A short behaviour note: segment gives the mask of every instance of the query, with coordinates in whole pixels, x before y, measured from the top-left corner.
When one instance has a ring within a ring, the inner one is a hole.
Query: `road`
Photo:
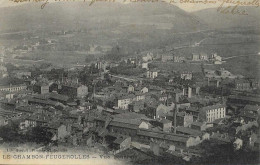
[[[129,81],[139,81],[137,79],[133,79],[119,76],[117,76],[110,74],[110,76],[117,78],[123,79]]]
[[[236,58],[239,57],[254,56],[260,56],[259,54],[246,54],[248,55],[243,55],[233,56],[225,58],[222,59],[225,60]]]
[[[13,32],[5,33],[0,33],[0,36],[5,35],[16,34],[20,34],[28,32],[26,31],[21,31],[17,32]]]

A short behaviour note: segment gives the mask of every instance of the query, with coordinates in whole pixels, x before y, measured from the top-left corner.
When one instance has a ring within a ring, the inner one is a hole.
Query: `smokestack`
[[[176,118],[178,110],[177,106],[177,102],[175,103],[174,112],[174,132],[176,135],[176,126],[177,128],[176,123],[177,123],[176,120],[177,116]]]

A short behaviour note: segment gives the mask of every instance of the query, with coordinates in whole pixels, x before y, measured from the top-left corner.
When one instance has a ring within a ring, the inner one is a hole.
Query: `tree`
[[[39,126],[35,126],[37,127],[33,127],[31,130],[27,132],[27,136],[29,140],[37,143],[41,143],[48,144],[50,141],[51,143],[51,137],[52,139],[53,135],[47,128]]]

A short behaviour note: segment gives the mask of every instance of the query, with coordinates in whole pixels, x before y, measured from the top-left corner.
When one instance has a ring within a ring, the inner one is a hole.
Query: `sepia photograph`
[[[260,13],[259,0],[0,0],[0,164],[34,164],[135,165],[256,165],[260,163],[260,128]]]

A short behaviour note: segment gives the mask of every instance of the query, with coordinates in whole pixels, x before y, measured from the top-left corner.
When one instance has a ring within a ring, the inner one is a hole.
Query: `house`
[[[153,59],[153,53],[150,52],[145,55],[147,56],[143,56],[142,59],[144,62],[152,61]]]
[[[193,122],[192,124],[191,122],[190,128],[196,130],[201,131],[205,131],[207,127],[206,123],[198,122]]]
[[[243,140],[239,138],[236,138],[234,142],[233,142],[235,149],[235,150],[239,150],[243,145]]]
[[[137,101],[144,100],[146,95],[142,93],[137,92],[136,91],[134,100]]]
[[[190,87],[185,87],[184,86],[183,91],[184,96],[188,96],[186,97],[190,98],[192,97],[192,88]]]
[[[179,63],[183,63],[181,62],[185,61],[185,57],[181,56],[177,56],[175,54],[173,58],[174,62]]]
[[[49,93],[49,84],[46,82],[39,82],[33,85],[33,91],[36,93],[40,94],[44,94]]]
[[[156,108],[155,113],[155,117],[157,118],[169,116],[170,113],[171,115],[174,108],[174,106],[173,105],[169,106],[168,106],[161,104]]]
[[[200,55],[196,53],[192,53],[192,61],[200,61]]]
[[[58,121],[54,121],[56,122],[52,122],[45,126],[49,131],[53,133],[54,137],[53,139],[58,140],[64,140],[64,138],[69,136],[70,134],[71,136],[72,130],[72,125],[67,123],[68,124],[62,124]]]
[[[118,137],[117,138],[112,144],[113,148],[117,150],[123,150],[129,148],[130,148],[131,144],[131,137],[129,136],[122,136],[122,135]]]
[[[251,90],[251,84],[248,80],[244,79],[236,79],[235,82],[235,89],[237,90],[244,91]]]
[[[199,120],[208,122],[210,123],[217,119],[221,118],[225,118],[226,116],[226,105],[222,104],[216,104],[214,105],[203,107],[199,110]]]
[[[135,91],[135,87],[133,85],[129,85],[127,91],[129,93],[134,92]]]
[[[200,52],[200,57],[199,57],[201,61],[208,61],[208,55],[207,54],[202,52],[201,54]]]
[[[187,80],[191,80],[192,78],[192,72],[182,72],[180,75],[181,79]]]
[[[179,112],[178,114],[177,112],[176,118],[176,122],[177,126],[180,126],[189,127],[193,121],[193,116],[187,113],[183,112]]]
[[[75,84],[74,84],[70,83],[72,84],[63,84],[61,88],[60,94],[62,94],[68,96],[72,98],[81,98],[85,97],[88,93],[88,87],[84,85],[78,84],[79,83]]]
[[[163,54],[161,58],[162,62],[172,61],[173,59],[173,55],[168,54],[164,54],[164,56]]]
[[[118,97],[117,100],[117,108],[128,109],[129,104],[132,103],[135,96],[132,94],[128,95],[126,95]]]
[[[148,70],[147,73],[147,78],[149,78],[153,79],[157,77],[158,75],[158,71],[154,70]]]
[[[146,62],[142,63],[142,68],[145,69],[150,69],[148,68],[148,64],[149,63]]]
[[[47,115],[39,114],[40,113],[36,113],[32,115],[28,115],[23,118],[19,125],[19,126],[21,130],[25,129],[29,127],[44,126],[48,123],[50,119],[49,118]]]
[[[153,121],[151,121],[152,125],[156,127],[160,127],[164,132],[171,132],[172,125],[172,121],[169,120],[164,118],[160,118],[158,119],[157,119]]]
[[[149,91],[150,90],[146,87],[144,87],[141,89],[141,93],[148,93]]]
[[[130,111],[137,112],[139,112],[143,110],[144,108],[144,101],[140,100],[141,101],[134,101],[131,103],[130,103],[128,107]]]

